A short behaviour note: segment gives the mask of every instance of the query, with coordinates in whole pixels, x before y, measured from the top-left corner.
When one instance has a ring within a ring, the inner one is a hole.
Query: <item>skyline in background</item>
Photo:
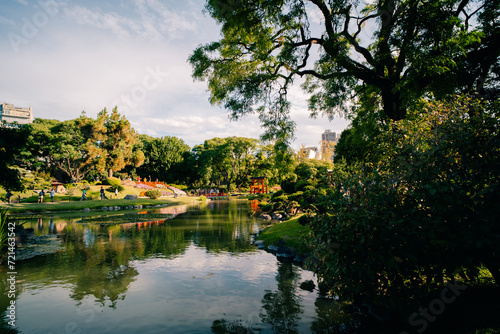
[[[129,0],[117,1],[7,0],[0,4],[0,65],[2,76],[0,83],[0,100],[21,107],[32,107],[35,118],[57,119],[63,121],[79,117],[83,110],[92,119],[105,107],[110,111],[117,105],[119,113],[125,116],[138,133],[156,137],[174,136],[183,140],[191,147],[212,138],[235,136],[257,138],[264,132],[256,115],[247,116],[238,121],[230,121],[224,108],[210,105],[206,82],[194,82],[191,76],[191,67],[186,60],[197,46],[220,39],[220,28],[213,19],[203,13],[205,0]],[[320,143],[322,133],[328,129],[339,134],[349,125],[348,121],[337,116],[332,122],[325,118],[311,119],[307,107],[307,97],[297,86],[289,93],[292,104],[291,117],[297,124],[293,148],[298,149],[301,145],[315,146]]]

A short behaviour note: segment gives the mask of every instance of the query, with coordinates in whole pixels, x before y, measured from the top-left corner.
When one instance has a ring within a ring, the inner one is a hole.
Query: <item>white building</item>
[[[31,106],[28,108],[22,108],[16,107],[13,105],[4,102],[0,104],[0,124],[6,123],[9,124],[16,123],[21,125],[28,124],[33,122],[33,114]]]
[[[317,147],[306,147],[305,149],[304,147],[302,151],[304,155],[308,159],[318,159],[320,158],[319,154],[318,149]]]

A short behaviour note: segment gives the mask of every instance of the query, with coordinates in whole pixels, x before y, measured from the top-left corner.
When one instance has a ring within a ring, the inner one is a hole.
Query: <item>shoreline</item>
[[[8,209],[8,216],[15,216],[30,215],[44,213],[50,214],[57,213],[73,213],[85,211],[92,212],[101,211],[99,212],[111,211],[109,207],[119,207],[121,211],[123,207],[144,208],[153,208],[156,206],[170,206],[188,204],[200,201],[194,197],[179,197],[177,198],[167,198],[151,199],[147,198],[131,199],[117,199],[95,200],[64,202],[25,203],[0,204],[0,208]],[[105,206],[108,210],[102,210]]]

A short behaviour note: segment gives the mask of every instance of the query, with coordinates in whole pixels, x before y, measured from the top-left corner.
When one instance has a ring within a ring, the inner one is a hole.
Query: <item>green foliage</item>
[[[120,192],[121,192],[125,190],[126,189],[122,186],[118,184],[119,185],[115,184],[106,189],[109,193],[110,192],[114,193],[117,188],[119,193]]]
[[[40,189],[47,189],[51,188],[52,182],[51,184],[52,178],[49,173],[41,171],[42,172],[32,172],[23,168],[17,168],[21,177],[24,187],[29,190]]]
[[[271,199],[275,199],[277,197],[283,196],[284,192],[283,190],[278,190],[278,191],[274,193],[271,195]]]
[[[187,191],[188,187],[186,185],[176,184],[170,184],[168,185],[184,191]]]
[[[146,191],[146,196],[152,199],[156,199],[162,196],[162,192],[160,190],[156,189],[154,189]]]
[[[376,109],[376,104],[372,95],[365,93],[359,97],[363,102],[356,110],[356,114],[352,119],[350,127],[343,131],[335,148],[334,162],[337,163],[344,159],[349,164],[366,162],[370,161],[377,162],[380,154],[385,154],[380,149],[381,134],[389,130],[390,121],[381,111]]]
[[[258,140],[249,138],[237,137],[229,137],[227,138],[215,138],[205,141],[203,145],[198,145],[193,149],[196,153],[198,162],[198,166],[213,184],[217,184],[224,183],[227,189],[231,190],[234,184],[237,188],[246,185],[257,167]]]
[[[295,168],[293,174],[281,183],[281,188],[288,193],[294,193],[298,191],[310,190],[318,187],[320,183],[322,184],[326,183],[329,177],[327,171],[333,167],[332,163],[314,159],[308,159],[299,163]]]
[[[264,212],[271,212],[273,209],[273,204],[265,201],[261,201],[258,205],[260,209]]]
[[[278,141],[286,146],[293,137],[295,123],[290,118],[288,94],[297,78],[307,78],[303,88],[310,95],[309,106],[312,116],[324,115],[330,118],[336,115],[356,114],[359,104],[351,102],[357,100],[362,104],[370,104],[377,112],[381,110],[391,120],[403,120],[421,97],[435,96],[441,98],[459,91],[491,99],[498,94],[498,23],[496,18],[500,16],[500,9],[495,1],[480,0],[469,8],[467,1],[456,0],[406,1],[400,2],[379,0],[367,3],[355,1],[313,1],[307,2],[295,0],[239,1],[236,6],[232,2],[207,0],[207,12],[221,25],[221,40],[197,47],[189,58],[195,79],[208,81],[211,103],[224,106],[235,120],[247,114],[258,113],[266,132],[262,139]],[[318,13],[321,17],[321,24],[309,19]],[[357,99],[366,91],[368,98]],[[312,52],[319,53],[319,57],[311,57]]]
[[[115,177],[109,177],[102,181],[102,183],[105,185],[118,186],[121,184],[121,180]]]
[[[150,176],[153,180],[157,179],[168,183],[181,181],[185,179],[184,174],[186,171],[185,157],[189,152],[190,148],[183,140],[176,137],[169,137],[154,138],[143,135],[140,136],[143,146],[146,159],[143,165],[138,168],[138,174]]]
[[[448,281],[453,281],[457,275],[472,282],[478,279],[483,263],[490,271],[498,285],[500,281],[500,228],[497,222],[500,212],[497,200],[500,182],[500,136],[498,107],[490,105],[482,106],[470,101],[457,100],[446,104],[430,104],[427,111],[414,121],[409,120],[392,124],[388,132],[381,134],[381,159],[377,164],[369,163],[363,165],[339,166],[333,170],[332,180],[334,185],[316,201],[321,209],[309,217],[311,232],[311,242],[315,244],[313,261],[309,264],[321,280],[330,285],[333,294],[347,300],[353,300],[360,296],[366,299],[384,304],[411,300],[418,304],[428,293]]]
[[[1,208],[0,211],[0,262],[2,259],[3,248],[7,245],[8,233],[7,215],[8,209],[4,208]]]
[[[91,127],[91,138],[86,142],[85,146],[88,156],[88,160],[94,162],[97,172],[107,172],[109,177],[112,177],[113,172],[122,170],[125,167],[131,165],[138,167],[143,163],[145,158],[143,152],[135,149],[135,144],[139,137],[126,118],[118,113],[116,106],[109,115],[105,107],[99,114],[95,121],[85,118],[85,120]]]
[[[16,157],[25,149],[26,143],[26,127],[18,128],[10,128],[0,125],[0,186],[2,186],[6,189],[17,190],[23,190],[23,185],[20,179],[21,177],[19,171],[12,167],[16,164]]]
[[[84,177],[90,172],[93,165],[89,159],[86,144],[91,135],[90,126],[91,120],[83,115],[79,118],[62,122],[54,120],[37,119],[31,124],[27,126],[28,132],[27,140],[28,144],[28,149],[22,155],[23,162],[32,170],[38,170],[47,171],[47,161],[65,176],[66,180],[72,180],[75,182],[81,182]]]

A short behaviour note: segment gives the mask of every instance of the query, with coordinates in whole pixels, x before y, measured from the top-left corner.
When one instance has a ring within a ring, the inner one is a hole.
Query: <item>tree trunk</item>
[[[406,108],[402,107],[401,99],[399,93],[395,92],[393,85],[388,85],[382,89],[382,97],[384,112],[391,120],[398,121],[406,118]]]
[[[113,176],[113,170],[111,169],[109,169],[108,174],[108,178],[114,177]]]

